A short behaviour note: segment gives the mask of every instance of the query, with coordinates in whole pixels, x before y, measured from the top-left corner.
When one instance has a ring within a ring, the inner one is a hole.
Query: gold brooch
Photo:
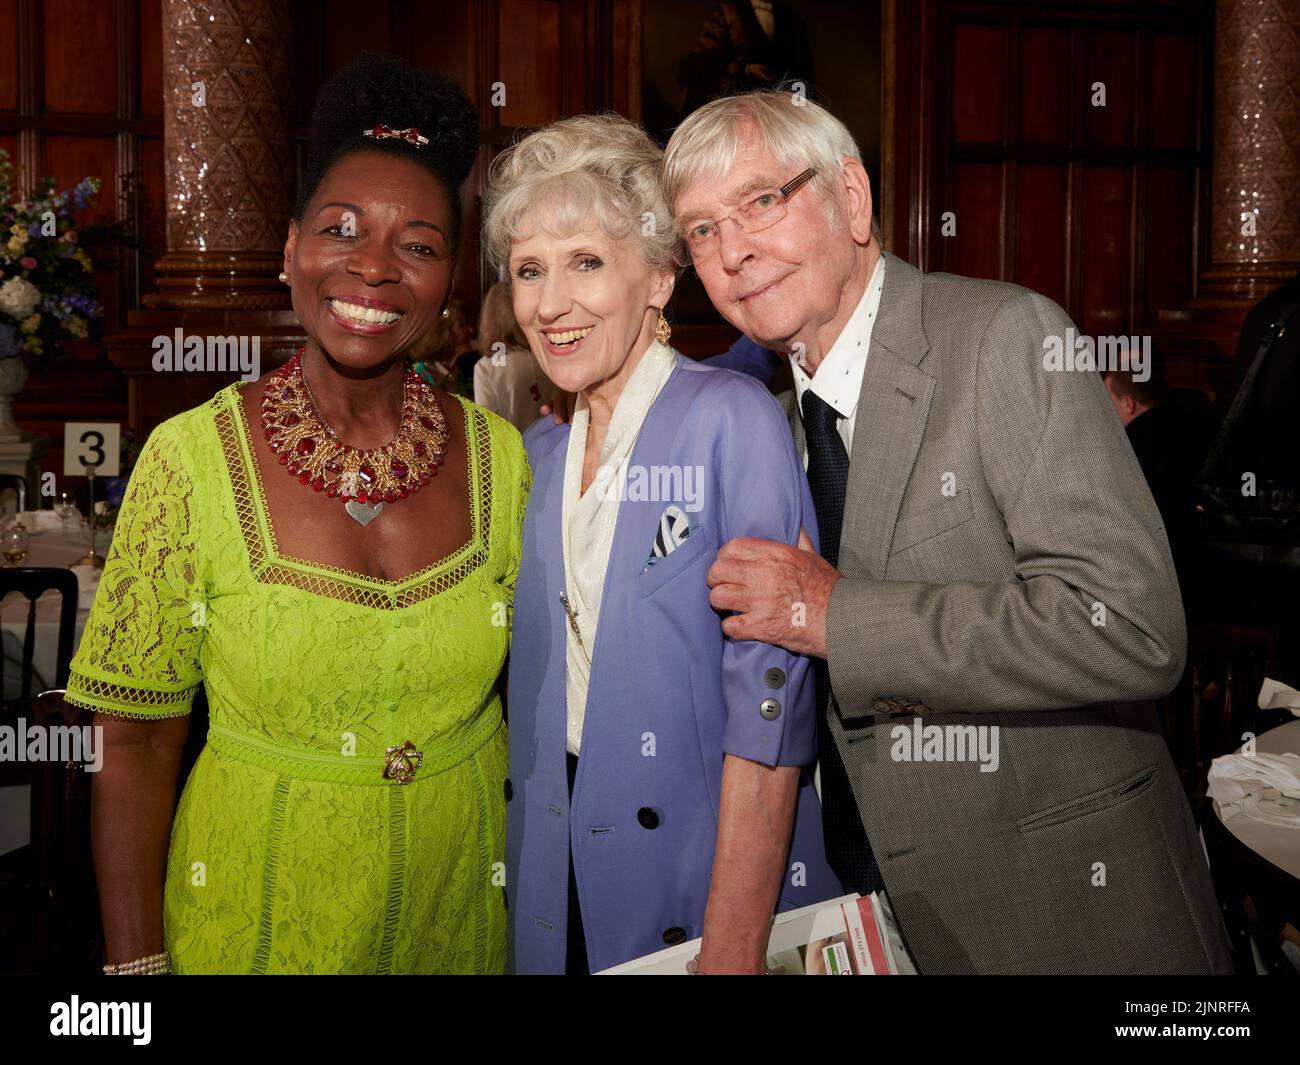
[[[404,785],[411,781],[422,760],[423,754],[416,749],[409,739],[400,747],[387,747],[383,777]]]

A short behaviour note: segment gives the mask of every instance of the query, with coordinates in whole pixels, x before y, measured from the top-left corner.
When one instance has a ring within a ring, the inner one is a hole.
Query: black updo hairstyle
[[[478,124],[475,108],[455,81],[409,67],[391,55],[363,53],[320,88],[313,110],[308,161],[292,215],[301,224],[306,208],[329,168],[341,157],[355,150],[377,151],[416,161],[435,176],[449,196],[452,217],[451,248],[458,247],[461,216],[459,189],[472,168],[477,148]],[[430,143],[418,147],[398,138],[375,139],[364,136],[364,131],[381,124],[397,130],[415,126]]]

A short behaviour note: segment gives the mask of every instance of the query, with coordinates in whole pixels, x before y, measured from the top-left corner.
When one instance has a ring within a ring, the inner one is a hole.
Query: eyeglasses
[[[709,258],[719,250],[720,226],[723,221],[732,220],[743,232],[752,233],[764,230],[781,221],[788,212],[788,202],[791,195],[817,174],[816,168],[808,168],[779,188],[761,191],[741,204],[733,214],[720,219],[703,219],[694,221],[681,235],[695,263]]]

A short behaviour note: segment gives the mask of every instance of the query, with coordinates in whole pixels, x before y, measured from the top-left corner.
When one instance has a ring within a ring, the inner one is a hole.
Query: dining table
[[[3,526],[18,520],[28,532],[27,555],[17,566],[26,567],[70,568],[77,576],[79,588],[73,643],[74,654],[82,634],[99,581],[100,570],[94,566],[77,564],[90,552],[90,529],[84,517],[61,517],[50,509],[6,517]],[[0,599],[0,637],[4,658],[4,703],[10,706],[20,693],[23,646],[26,635],[29,600],[19,592],[12,592]],[[33,656],[33,694],[55,687],[60,595],[50,591],[36,601]],[[0,855],[26,845],[30,839],[30,784],[0,785]],[[106,555],[112,539],[112,527],[95,530],[95,552],[102,560]]]

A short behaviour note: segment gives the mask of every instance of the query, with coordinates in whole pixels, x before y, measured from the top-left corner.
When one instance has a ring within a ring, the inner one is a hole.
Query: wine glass
[[[21,565],[28,553],[29,537],[27,532],[20,524],[11,524],[0,531],[0,551],[6,563],[13,566]]]
[[[63,522],[67,522],[80,515],[75,493],[71,491],[65,490],[59,492],[53,509]]]

